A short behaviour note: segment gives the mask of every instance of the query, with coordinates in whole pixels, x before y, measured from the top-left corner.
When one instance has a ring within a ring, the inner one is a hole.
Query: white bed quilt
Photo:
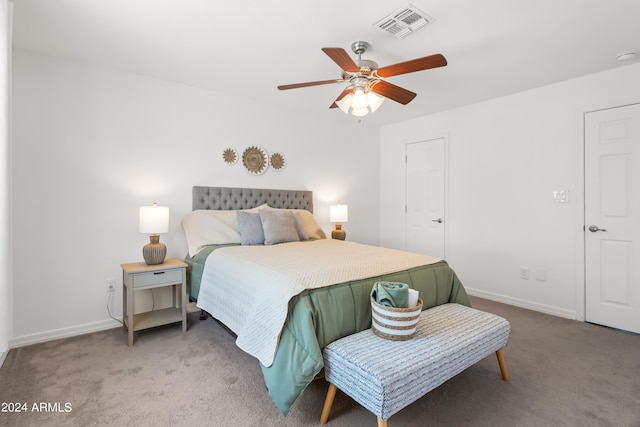
[[[441,261],[441,259],[429,256],[345,241],[323,239],[309,242],[294,242],[269,246],[237,246],[221,248],[212,252],[205,263],[198,300],[198,306],[229,327],[237,336],[236,343],[241,349],[259,359],[267,368],[273,363],[279,339],[287,314],[289,300],[302,291],[394,272]]]

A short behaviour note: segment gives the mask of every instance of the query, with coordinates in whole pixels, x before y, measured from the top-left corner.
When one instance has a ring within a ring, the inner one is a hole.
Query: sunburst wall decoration
[[[286,160],[283,154],[281,153],[273,153],[270,158],[270,167],[276,171],[282,171],[286,166]]]
[[[278,172],[284,170],[287,165],[287,161],[283,153],[275,152],[269,156],[266,150],[259,146],[254,145],[244,149],[241,156],[235,148],[230,147],[223,150],[222,155],[223,161],[228,165],[235,165],[241,158],[243,167],[249,172],[254,175],[260,175],[266,172],[269,167]]]
[[[243,164],[247,170],[252,174],[256,175],[260,175],[264,173],[269,165],[268,158],[266,151],[262,148],[257,146],[250,146],[245,149],[242,156],[242,160]]]
[[[223,151],[223,155],[222,156],[225,163],[229,165],[234,165],[238,160],[238,155],[237,151],[233,148],[228,148]]]

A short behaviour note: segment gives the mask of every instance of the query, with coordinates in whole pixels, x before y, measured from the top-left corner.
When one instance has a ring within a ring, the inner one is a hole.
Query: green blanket
[[[342,337],[367,329],[371,327],[371,313],[370,294],[375,282],[384,281],[407,283],[411,288],[418,290],[423,301],[423,310],[449,302],[453,302],[471,306],[463,286],[454,272],[445,261],[439,263],[413,268],[405,271],[304,291],[289,301],[289,312],[281,336],[277,352],[272,366],[268,367],[261,365],[265,382],[272,400],[282,414],[286,415],[297,398],[323,368],[322,351],[326,345]],[[190,295],[197,299],[197,291],[207,255],[219,246],[207,248],[196,255],[195,259],[187,259],[190,273]]]
[[[381,280],[406,283],[412,288],[419,291],[425,309],[449,302],[456,302],[470,307],[470,302],[466,293],[455,273],[444,261],[436,264],[415,268],[402,272],[316,289],[305,291],[290,301],[288,315],[273,365],[268,368],[262,366],[262,370],[271,398],[282,414],[286,415],[296,399],[321,370],[323,366],[322,351],[326,345],[342,337],[370,328],[371,318],[370,292],[375,282]]]
[[[374,283],[371,293],[371,298],[380,305],[397,308],[408,308],[408,302],[409,298],[408,285],[404,283],[381,281]]]

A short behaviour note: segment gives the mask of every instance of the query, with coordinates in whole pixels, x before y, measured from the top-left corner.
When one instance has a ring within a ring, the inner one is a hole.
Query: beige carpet
[[[314,381],[298,400],[287,417],[282,417],[270,401],[256,360],[237,349],[231,336],[214,320],[198,321],[198,313],[190,315],[190,330],[183,335],[178,324],[137,333],[134,348],[126,346],[126,335],[121,328],[11,350],[0,372],[0,401],[6,410],[9,403],[27,403],[27,413],[0,413],[0,426],[317,426],[327,386],[324,380]],[[640,426],[640,336],[589,324],[559,318],[472,297],[474,307],[503,316],[512,323],[512,334],[505,356],[511,379],[510,383],[502,382],[496,358],[491,356],[452,379],[391,418],[389,426]],[[376,418],[339,391],[327,426],[376,426]],[[39,412],[35,408],[55,411]]]

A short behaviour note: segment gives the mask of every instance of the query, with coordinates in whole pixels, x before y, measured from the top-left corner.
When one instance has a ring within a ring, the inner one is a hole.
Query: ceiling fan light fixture
[[[382,104],[385,98],[379,96],[372,92],[368,92],[367,95],[369,108],[370,108],[372,113],[376,111]]]
[[[368,106],[363,108],[357,109],[352,109],[351,113],[353,116],[360,117],[366,116],[369,112]]]
[[[360,87],[356,87],[351,101],[352,108],[354,109],[360,110],[364,108],[367,108],[368,104],[368,99],[366,94],[365,96],[364,90]]]
[[[341,99],[335,102],[338,107],[346,114],[348,114],[352,104],[351,101],[354,95],[350,93],[346,95]]]
[[[354,116],[359,117],[366,116],[367,114],[375,112],[382,104],[385,98],[378,95],[371,91],[365,91],[365,88],[357,87],[352,92],[348,93],[334,103],[346,114],[350,113]]]

